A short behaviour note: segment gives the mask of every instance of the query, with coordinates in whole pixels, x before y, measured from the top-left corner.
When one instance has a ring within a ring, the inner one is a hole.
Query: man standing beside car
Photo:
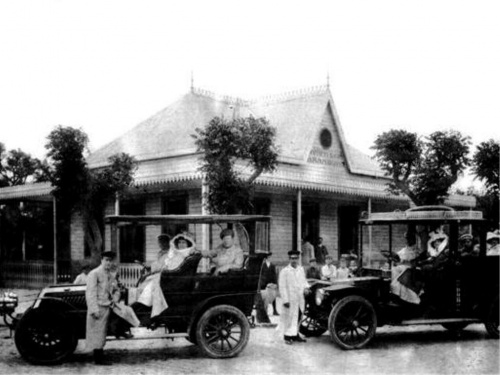
[[[281,323],[280,327],[283,331],[285,343],[291,345],[293,341],[302,342],[307,341],[298,334],[299,317],[299,312],[304,311],[305,305],[305,301],[304,294],[309,294],[309,285],[305,276],[304,269],[299,264],[299,260],[300,252],[292,250],[288,252],[290,264],[281,270],[279,277],[279,289],[283,305],[281,316]]]
[[[113,301],[112,297],[114,289],[116,286],[116,280],[114,275],[111,271],[116,257],[115,253],[111,251],[102,252],[102,257],[100,266],[92,270],[88,275],[86,294],[87,311],[86,330],[86,345],[88,350],[93,350],[93,355],[95,364],[102,365],[110,365],[111,363],[105,360],[103,350],[106,340],[109,318]]]

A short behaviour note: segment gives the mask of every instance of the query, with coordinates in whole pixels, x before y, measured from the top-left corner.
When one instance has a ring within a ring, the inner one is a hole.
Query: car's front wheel
[[[499,299],[497,298],[492,301],[492,302],[488,309],[485,322],[484,321],[485,327],[490,337],[499,339]]]
[[[33,309],[27,311],[20,320],[16,328],[15,335],[15,344],[20,354],[28,361],[34,364],[49,365],[59,363],[64,360],[75,351],[78,341],[70,323],[64,314],[57,311],[38,309]]]
[[[321,317],[313,317],[309,316],[306,312],[302,317],[299,326],[299,332],[307,337],[316,337],[320,336],[327,331],[328,327],[328,318],[326,317],[322,319]]]
[[[204,354],[212,358],[227,358],[236,356],[244,349],[248,342],[249,338],[250,326],[247,317],[236,307],[229,305],[218,305],[212,307],[205,311],[198,321],[196,329],[196,342]]]
[[[336,303],[331,311],[328,324],[332,340],[343,349],[356,349],[361,348],[368,344],[375,334],[377,323],[376,313],[371,303],[366,298],[355,295],[351,295],[341,299]]]

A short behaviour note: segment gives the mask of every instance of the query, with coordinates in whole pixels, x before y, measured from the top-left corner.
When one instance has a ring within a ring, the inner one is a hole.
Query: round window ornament
[[[320,143],[323,148],[327,149],[331,147],[332,143],[332,134],[329,129],[324,128],[321,132],[320,135]]]

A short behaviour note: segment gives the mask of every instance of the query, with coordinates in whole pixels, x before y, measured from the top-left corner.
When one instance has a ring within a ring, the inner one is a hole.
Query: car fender
[[[60,298],[54,297],[38,297],[30,309],[37,309],[41,308],[60,311],[69,311],[76,310],[76,307],[70,303]]]
[[[337,303],[341,298],[351,295],[358,295],[363,297],[367,299],[373,303],[374,299],[374,291],[364,289],[354,285],[341,284],[337,285],[333,285],[323,289],[328,295],[328,302],[331,307]]]

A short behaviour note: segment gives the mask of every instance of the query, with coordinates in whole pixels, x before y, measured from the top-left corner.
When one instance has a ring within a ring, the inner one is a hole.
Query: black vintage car
[[[440,324],[448,330],[460,331],[472,323],[484,323],[489,336],[499,338],[499,255],[487,255],[486,230],[481,212],[469,211],[458,211],[442,206],[425,206],[401,212],[373,213],[359,220],[359,236],[358,269],[354,277],[330,282],[319,281],[312,284],[312,292],[307,298],[306,310],[301,321],[300,332],[307,336],[318,336],[329,330],[332,341],[344,349],[355,349],[364,347],[374,337],[377,327],[388,325]],[[396,268],[395,255],[407,245],[405,234],[413,233],[415,245],[411,248],[419,255],[401,272]],[[447,242],[438,255],[429,256],[428,241],[439,236]],[[474,243],[467,249],[463,247],[460,239],[468,236]],[[404,290],[413,296],[413,300],[406,299],[400,288],[412,287]]]
[[[160,285],[169,307],[152,321],[148,308],[135,312],[143,325],[151,329],[163,328],[166,333],[162,338],[173,338],[184,337],[197,345],[205,355],[214,358],[226,358],[236,356],[244,349],[249,339],[249,322],[258,285],[262,261],[269,248],[270,216],[224,215],[162,215],[158,216],[110,216],[105,219],[109,227],[111,249],[116,252],[120,229],[129,226],[157,226],[157,233],[162,232],[158,226],[187,230],[197,239],[197,249],[211,249],[219,244],[219,232],[225,228],[232,228],[236,233],[237,239],[245,254],[244,266],[240,269],[234,269],[225,274],[217,275],[198,271],[201,254],[188,256],[176,270],[161,271]],[[85,285],[53,285],[44,288],[32,306],[24,313],[15,330],[15,343],[20,354],[30,362],[38,364],[51,364],[63,361],[75,351],[79,339],[85,339],[86,317]]]

